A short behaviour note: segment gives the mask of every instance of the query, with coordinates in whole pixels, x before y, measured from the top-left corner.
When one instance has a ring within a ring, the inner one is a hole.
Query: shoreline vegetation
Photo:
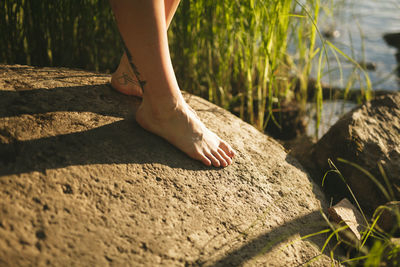
[[[336,48],[322,36],[317,27],[321,9],[330,9],[330,1],[318,0],[297,1],[287,0],[218,1],[202,0],[194,2],[183,0],[169,29],[169,39],[171,54],[175,70],[182,89],[206,99],[228,110],[240,109],[236,114],[262,131],[270,124],[280,125],[272,111],[280,106],[282,102],[297,102],[303,110],[311,94],[320,115],[323,103],[323,91],[320,82],[322,77],[329,74],[329,63],[325,61],[330,52],[337,58],[354,62],[354,80],[347,84],[344,90],[349,91],[354,87],[360,88],[361,101],[370,99],[371,85],[368,77],[359,64]],[[46,0],[39,3],[29,0],[5,0],[0,5],[0,30],[3,34],[0,38],[0,62],[38,66],[55,66],[72,67],[111,73],[118,64],[123,50],[111,10],[107,1],[83,1],[79,7],[68,1],[55,1]],[[317,77],[312,87],[308,86],[311,75],[317,69]],[[296,55],[289,54],[289,46],[296,46]]]
[[[261,131],[268,131],[268,127],[274,127],[279,138],[279,132],[293,139],[298,133],[296,128],[293,133],[285,133],[287,128],[283,127],[283,120],[294,119],[290,127],[305,127],[298,118],[305,115],[306,103],[313,102],[315,107],[316,137],[320,123],[324,100],[346,99],[362,104],[377,96],[391,92],[383,90],[374,90],[364,65],[341,51],[319,32],[318,23],[321,10],[329,10],[333,6],[330,0],[251,0],[247,1],[231,0],[200,0],[198,1],[182,1],[169,31],[169,40],[172,59],[181,88],[188,92],[202,97],[232,112]],[[0,2],[0,63],[58,67],[69,67],[108,73],[114,71],[119,62],[123,49],[108,1],[87,0],[78,5],[66,0],[55,1],[51,0],[36,1],[32,0],[6,0]],[[331,70],[327,58],[335,58],[340,69],[340,61],[351,62],[355,68],[343,88],[334,88],[321,82],[324,77],[329,77]],[[379,251],[379,238],[367,236],[368,242],[373,250]],[[366,252],[357,248],[351,256],[356,258]],[[359,258],[359,263],[368,262],[367,256]],[[281,115],[283,110],[289,110],[289,116]],[[289,47],[294,47],[295,54],[289,53]],[[385,247],[380,255],[386,253]]]

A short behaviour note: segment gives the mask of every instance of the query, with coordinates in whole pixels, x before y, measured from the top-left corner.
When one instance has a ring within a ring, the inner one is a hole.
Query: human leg
[[[142,95],[142,90],[140,87],[130,66],[126,53],[124,52],[123,56],[121,57],[119,65],[116,70],[112,75],[111,80],[111,84],[113,88],[122,93],[127,95],[131,95],[141,97]],[[181,0],[164,0],[164,4],[166,23],[168,28],[172,20],[178,6]]]
[[[131,57],[130,62],[137,80],[141,82],[143,93],[143,101],[137,112],[136,118],[138,123],[147,130],[162,137],[191,157],[200,161],[207,165],[226,166],[232,163],[231,159],[234,155],[233,149],[224,141],[208,129],[204,125],[187,105],[180,91],[174,72],[169,52],[167,36],[167,28],[164,2],[160,0],[111,0],[112,6],[120,32]]]

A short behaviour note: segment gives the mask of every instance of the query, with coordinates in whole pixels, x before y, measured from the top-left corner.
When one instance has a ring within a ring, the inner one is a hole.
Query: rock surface
[[[347,225],[349,230],[355,238],[351,238],[360,241],[362,237],[362,233],[365,229],[367,224],[359,210],[353,205],[352,205],[348,199],[345,198],[335,205],[329,208],[328,211],[331,217],[331,220],[338,224],[342,224]]]
[[[391,189],[395,198],[400,199],[400,92],[379,97],[373,101],[358,108],[344,115],[320,140],[314,147],[312,152],[316,169],[326,171],[330,169],[328,162],[328,157],[332,160],[348,183],[365,212],[372,214],[373,210],[389,201],[376,184],[364,173],[350,164],[337,162],[337,158],[342,158],[358,165],[372,174],[386,190],[389,198]],[[336,192],[339,187],[344,190],[338,194],[343,196],[347,190],[343,187],[343,183],[337,175],[331,173],[326,179],[328,188]],[[385,174],[386,174],[390,184],[389,189],[379,169],[379,163],[383,168]],[[319,177],[323,178],[323,173],[320,173]]]
[[[141,100],[121,95],[109,88],[109,75],[63,69],[0,65],[0,266],[50,265],[55,266],[232,266],[242,265],[271,266],[297,266],[310,261],[312,266],[330,266],[329,257],[320,254],[317,245],[327,237],[301,240],[300,236],[318,232],[324,225],[319,209],[326,208],[322,193],[297,162],[287,154],[279,144],[226,111],[200,98],[185,94],[187,101],[197,112],[206,125],[232,144],[238,153],[233,165],[223,169],[209,168],[189,158],[162,139],[143,130],[134,121],[134,112]]]

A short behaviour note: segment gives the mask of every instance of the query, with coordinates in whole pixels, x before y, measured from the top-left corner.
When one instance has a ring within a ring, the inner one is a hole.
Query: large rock
[[[319,170],[326,171],[330,169],[328,165],[328,157],[334,162],[366,212],[372,213],[375,208],[389,201],[375,183],[362,171],[350,164],[338,162],[336,158],[342,158],[358,165],[363,169],[371,173],[390,195],[390,190],[394,191],[395,197],[400,200],[400,92],[379,97],[373,101],[353,110],[342,117],[320,140],[315,146],[313,150],[313,156],[314,162]],[[328,189],[342,195],[348,190],[343,187],[343,183],[337,175],[331,173],[326,179]],[[388,178],[390,186],[388,187],[379,168],[379,163],[383,168],[384,172]],[[339,187],[344,189],[341,193],[337,191]],[[323,172],[319,175],[323,178]]]
[[[324,223],[320,215],[320,209],[325,207],[321,192],[295,160],[286,154],[279,144],[226,111],[200,98],[185,94],[186,99],[208,126],[229,142],[238,152],[233,165],[223,169],[205,167],[188,157],[160,138],[145,131],[134,122],[134,113],[140,100],[118,94],[109,87],[109,75],[62,69],[2,65],[0,72],[0,265],[103,266],[107,265],[120,266],[198,266],[266,265],[271,266],[297,266],[312,260],[311,266],[329,266],[331,260],[320,254],[317,244],[325,239],[300,239],[300,236],[318,232]]]

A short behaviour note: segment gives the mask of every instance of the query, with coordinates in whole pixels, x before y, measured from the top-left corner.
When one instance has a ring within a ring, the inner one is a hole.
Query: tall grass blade
[[[338,161],[352,166],[354,167],[366,175],[371,181],[375,183],[375,184],[380,190],[388,201],[392,200],[388,192],[387,191],[377,179],[369,172],[363,168],[359,165],[355,163],[349,161],[342,158],[338,158]]]

